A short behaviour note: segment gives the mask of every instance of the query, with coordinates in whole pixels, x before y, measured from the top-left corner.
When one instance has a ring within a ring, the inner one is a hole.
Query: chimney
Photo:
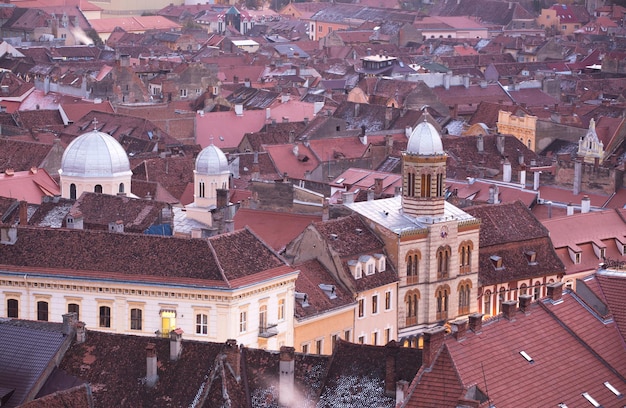
[[[519,301],[519,310],[526,314],[530,313],[530,307],[532,300],[533,296],[532,295],[524,294],[526,295],[521,295],[518,297]]]
[[[379,197],[382,195],[383,189],[383,179],[381,178],[375,178],[374,183],[374,194]]]
[[[508,157],[505,157],[503,164],[503,181],[506,182],[511,182],[512,174],[512,167]]]
[[[343,203],[346,204],[350,204],[354,202],[354,193],[352,192],[343,192],[342,195]]]
[[[411,126],[406,126],[405,129],[405,136],[408,138],[410,138],[411,135],[413,130]]]
[[[83,322],[78,321],[77,323],[76,321],[76,342],[77,344],[81,344],[85,342],[86,338],[86,336],[85,323]]]
[[[509,300],[509,301],[502,302],[501,308],[503,317],[510,321],[514,320],[515,318],[515,314],[517,310],[517,301],[513,300]]]
[[[234,232],[235,228],[234,227],[234,220],[232,219],[228,219],[224,221],[224,225],[223,232],[226,233]]]
[[[216,207],[219,208],[223,208],[227,207],[228,203],[228,200],[229,190],[224,188],[220,188],[216,189]]]
[[[574,164],[574,170],[573,189],[573,193],[574,195],[578,195],[581,191],[582,179],[582,163],[580,160],[576,160]]]
[[[179,328],[170,331],[170,361],[177,361],[181,355],[182,349],[182,338],[183,330]]]
[[[394,189],[394,197],[397,197],[401,195],[402,194],[402,190],[401,186],[395,186]]]
[[[469,75],[464,75],[463,78],[463,85],[466,89],[470,87],[470,79]]]
[[[525,188],[526,184],[526,165],[522,163],[519,176],[519,181],[522,188]]]
[[[547,285],[547,295],[549,299],[553,302],[557,302],[561,300],[562,299],[563,283],[561,282],[555,282]]]
[[[393,151],[393,139],[391,135],[385,135],[385,143],[386,149],[385,154],[387,155],[391,155]]]
[[[299,148],[298,143],[295,143],[292,149],[292,151],[294,155],[294,156],[298,157],[299,153]]]
[[[22,225],[27,225],[28,221],[28,214],[27,209],[28,211],[28,205],[27,201],[21,200],[19,203],[19,224]]]
[[[64,314],[62,316],[63,321],[62,324],[62,332],[64,336],[67,336],[71,334],[75,327],[77,320],[77,315],[74,311],[70,313]]]
[[[445,90],[449,90],[451,81],[452,73],[451,71],[447,72],[443,75],[443,85]]]
[[[496,145],[497,149],[500,154],[500,155],[504,156],[505,148],[505,136],[501,134],[498,134],[496,137]]]
[[[389,106],[387,108],[386,106],[385,114],[384,125],[385,129],[388,129],[393,119],[393,108]]]
[[[328,221],[329,219],[329,212],[330,200],[328,197],[324,198],[324,199],[322,211],[322,221]]]
[[[254,154],[252,166],[251,176],[251,180],[259,180],[260,178],[260,168],[258,160],[258,152],[255,151]]]
[[[384,382],[385,390],[385,395],[389,397],[396,397],[396,391],[396,351],[400,346],[394,341],[390,341],[385,347],[386,351],[389,351],[386,356],[385,365],[385,378]]]
[[[574,214],[574,207],[572,203],[571,202],[567,204],[566,215],[569,216]]]
[[[279,405],[286,407],[293,406],[294,400],[294,383],[295,361],[295,351],[294,347],[282,346],[280,348],[279,375]]]
[[[355,103],[354,106],[354,116],[355,118],[359,116],[360,112],[360,103]]]
[[[469,316],[469,329],[473,332],[477,334],[481,333],[482,329],[482,322],[483,314],[479,313],[474,313],[470,315]]]
[[[500,202],[499,197],[499,187],[493,184],[489,187],[489,197],[488,202],[491,204],[497,204]]]
[[[540,177],[541,171],[535,171],[533,175],[534,176],[533,185],[533,190],[538,191],[539,187]]]
[[[401,380],[397,382],[396,389],[396,407],[402,406],[403,402],[404,404],[405,399],[408,394],[409,382],[405,380]]]
[[[227,339],[225,346],[224,351],[226,355],[226,363],[228,363],[232,369],[236,378],[239,379],[240,377],[240,352],[235,339]]]
[[[518,163],[519,165],[523,165],[524,163],[524,156],[523,152],[519,152],[518,157]]]
[[[588,213],[590,210],[590,198],[586,195],[582,198],[581,203],[581,213]]]
[[[367,192],[367,201],[373,201],[375,198],[375,193],[373,189],[368,189]]]
[[[467,329],[468,327],[468,320],[463,319],[450,322],[453,328],[454,337],[457,341],[461,341],[465,338]]]
[[[158,379],[157,368],[157,364],[156,345],[153,343],[149,343],[146,347],[146,385],[149,387],[154,387]]]
[[[367,145],[368,142],[367,141],[366,129],[365,125],[362,125],[361,128],[361,132],[359,136],[359,140],[363,145]]]
[[[484,152],[484,139],[482,134],[481,134],[477,136],[477,151],[481,153]]]
[[[433,364],[436,355],[443,344],[444,338],[445,328],[441,326],[427,330],[423,334],[423,355],[422,359],[423,365],[426,369],[426,371],[430,371]]]
[[[243,104],[235,104],[235,112],[237,116],[243,116]]]
[[[114,233],[123,233],[124,231],[124,225],[122,220],[118,220],[114,222],[109,222],[108,227],[109,225],[109,232]]]

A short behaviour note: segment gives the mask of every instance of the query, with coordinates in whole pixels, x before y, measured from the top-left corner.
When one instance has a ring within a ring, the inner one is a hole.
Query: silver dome
[[[410,135],[407,147],[408,154],[429,155],[439,155],[444,153],[442,142],[440,135],[436,128],[431,124],[425,120],[418,124]]]
[[[228,165],[228,161],[221,149],[212,144],[202,150],[197,157],[195,166],[196,172],[200,174],[211,175],[223,174],[230,173],[230,169]]]
[[[62,175],[66,176],[91,177],[110,177],[130,173],[130,163],[127,155],[124,149],[115,138],[105,133],[94,130],[78,137],[71,142],[65,150],[62,159],[61,167]]]

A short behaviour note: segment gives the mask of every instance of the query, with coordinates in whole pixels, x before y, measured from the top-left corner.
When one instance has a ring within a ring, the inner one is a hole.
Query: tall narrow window
[[[437,179],[436,186],[437,192],[437,197],[443,197],[444,188],[443,175],[444,174],[441,173],[437,174]]]
[[[365,304],[364,299],[362,299],[362,298],[358,300],[358,317],[364,317]]]
[[[450,257],[451,253],[449,245],[444,247],[440,247],[437,251],[437,279],[443,279],[448,278]]]
[[[207,335],[208,331],[208,316],[207,314],[199,313],[200,314],[196,314],[196,334],[205,335]]]
[[[418,315],[418,307],[420,296],[418,290],[410,290],[405,296],[405,301],[406,317],[405,322],[406,326],[416,325],[418,321],[417,317]]]
[[[533,293],[534,300],[538,300],[541,296],[541,291],[540,282],[536,282],[534,286],[534,295]]]
[[[436,293],[437,307],[436,318],[439,320],[446,320],[448,317],[448,304],[449,290],[446,286],[446,288],[439,288]]]
[[[431,185],[432,183],[430,174],[422,174],[421,177],[421,189],[420,193],[421,197],[428,198],[426,197],[431,197]]]
[[[103,192],[103,188],[102,185],[98,184],[96,186],[95,184],[94,191],[96,193],[101,193]]]
[[[471,285],[468,281],[467,283],[461,283],[459,286],[459,307],[458,314],[461,315],[469,314],[470,308],[470,301]]]
[[[319,339],[317,340],[316,341],[316,354],[318,354],[318,355],[322,354],[323,348],[323,340]]]
[[[120,193],[124,193],[125,192],[125,188],[124,183],[120,183],[119,186],[118,192]]]
[[[111,327],[111,308],[108,306],[100,306],[99,309],[99,327]]]
[[[205,196],[205,185],[204,181],[200,181],[199,184],[199,192],[198,194],[200,198],[204,198]]]
[[[259,330],[260,332],[264,332],[267,328],[267,307],[266,305],[262,305],[259,310]]]
[[[278,302],[278,320],[281,321],[285,319],[285,300],[284,298],[280,298]]]
[[[77,197],[77,189],[75,184],[73,183],[71,183],[70,186],[70,199],[74,199],[74,201]]]
[[[409,252],[406,259],[407,265],[407,285],[416,284],[419,282],[419,265],[420,255],[419,251],[414,250]]]
[[[80,307],[78,304],[74,303],[69,303],[68,306],[68,313],[76,313],[77,320],[80,320]]]
[[[247,313],[246,311],[242,311],[241,313],[240,311],[240,325],[239,329],[240,333],[246,332],[247,328]]]
[[[373,295],[372,298],[372,314],[377,314],[378,312],[378,295]]]
[[[414,197],[415,195],[415,173],[411,172],[410,171],[407,175],[407,192],[406,196],[410,197]]]
[[[483,313],[486,315],[491,315],[491,291],[486,291],[483,296]]]
[[[387,291],[385,294],[385,310],[390,310],[391,308],[391,291]]]
[[[8,299],[7,302],[7,317],[12,318],[18,318],[19,316],[19,301],[15,299]]]
[[[37,320],[42,321],[48,321],[48,302],[44,301],[38,301],[37,304]]]
[[[524,282],[522,285],[521,283],[520,290],[520,295],[526,295],[527,293],[527,289],[528,289],[526,284]]]
[[[131,308],[131,330],[142,330],[142,310],[137,308],[133,308],[132,310]]]

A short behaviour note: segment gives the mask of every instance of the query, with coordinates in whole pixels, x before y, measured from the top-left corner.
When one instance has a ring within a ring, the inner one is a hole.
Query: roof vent
[[[329,298],[330,299],[334,299],[337,297],[336,294],[336,289],[334,285],[324,284],[319,284],[319,286]]]
[[[530,363],[533,364],[534,362],[534,360],[524,351],[519,351],[520,355]]]
[[[308,297],[306,293],[299,292],[295,292],[295,296],[296,300],[300,302],[302,307],[308,307],[309,305],[308,301]]]
[[[589,395],[590,394],[586,392],[582,394],[583,397],[595,407],[597,408],[601,407],[601,406],[594,398]]]
[[[330,239],[332,240],[336,240],[338,239],[338,235],[333,233],[330,234]]]
[[[607,388],[619,398],[621,399],[623,396],[623,394],[619,391],[607,381],[603,383]]]
[[[355,231],[358,235],[361,235],[363,232],[364,231],[360,228],[356,228]]]

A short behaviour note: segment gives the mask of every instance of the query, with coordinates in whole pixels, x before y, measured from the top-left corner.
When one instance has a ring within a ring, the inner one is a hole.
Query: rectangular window
[[[321,25],[318,27],[318,31],[321,32],[323,31],[323,27]]]
[[[302,353],[304,354],[308,354],[309,350],[309,346],[308,344],[304,344],[303,346],[302,344]]]
[[[183,97],[187,97],[187,89],[180,89],[180,96]]]
[[[385,331],[385,340],[384,338],[385,344],[388,344],[391,340],[391,330],[390,328],[386,328]]]
[[[351,331],[349,330],[345,330],[344,333],[344,340],[347,341],[351,341]]]
[[[246,332],[247,328],[247,313],[246,311],[242,311],[241,313],[240,311],[240,328],[239,326],[240,333]]]
[[[111,308],[107,306],[100,306],[99,311],[99,327],[111,327]]]
[[[391,308],[391,291],[387,291],[385,294],[385,310],[390,310]]]
[[[281,321],[285,319],[285,299],[283,298],[278,300],[278,320]]]
[[[372,298],[372,314],[377,314],[378,312],[378,297],[377,295],[373,295]]]
[[[209,334],[208,333],[208,315],[206,314],[196,314],[196,334],[205,335]]]
[[[318,354],[318,355],[322,354],[323,348],[323,343],[322,339],[318,339],[317,341],[316,339],[316,354]]]
[[[76,313],[77,320],[80,320],[80,315],[79,313],[80,307],[78,304],[74,303],[70,303],[69,305],[68,303],[68,313]]]
[[[371,263],[367,265],[367,270],[366,274],[369,275],[375,274],[374,273],[374,265],[375,264]]]
[[[373,332],[371,335],[371,344],[373,345],[377,345],[378,343],[378,332]]]
[[[334,352],[339,335],[335,334],[331,336],[332,342],[331,347],[333,352]]]
[[[359,336],[358,341],[359,344],[365,344],[365,336]]]
[[[133,308],[132,310],[131,308],[131,330],[142,330],[142,310],[137,308]]]
[[[365,307],[364,302],[364,298],[363,300],[362,298],[358,300],[358,317],[364,317],[364,311]]]
[[[19,312],[19,301],[15,299],[8,299],[7,302],[7,317],[12,318],[18,318]]]
[[[42,321],[48,321],[48,302],[44,301],[38,301],[37,304],[37,320]]]

